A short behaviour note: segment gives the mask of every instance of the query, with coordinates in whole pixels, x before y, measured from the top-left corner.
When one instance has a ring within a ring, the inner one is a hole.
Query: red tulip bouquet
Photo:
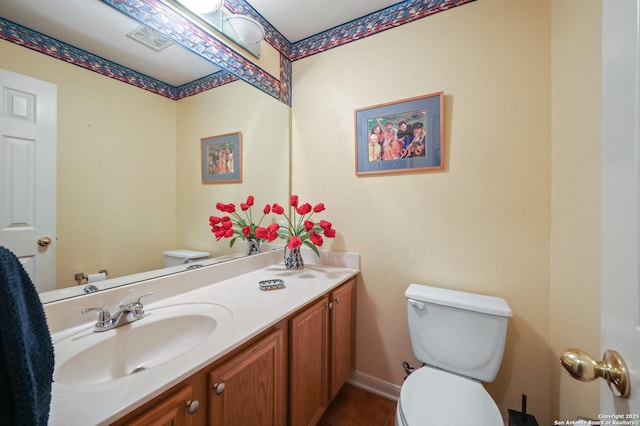
[[[240,208],[242,215],[236,210],[236,206],[232,203],[226,204],[218,202],[215,207],[222,212],[229,214],[226,216],[210,216],[209,220],[212,232],[218,241],[222,238],[229,238],[233,237],[230,242],[230,247],[232,247],[238,238],[245,240],[249,239],[264,240],[271,242],[277,238],[279,226],[278,224],[271,224],[265,228],[260,226],[265,216],[270,213],[271,208],[269,204],[265,205],[262,216],[256,225],[253,220],[251,208],[254,203],[254,196],[250,195],[245,202],[240,204]]]
[[[277,232],[279,237],[287,240],[287,247],[291,250],[304,245],[310,248],[319,256],[318,247],[322,246],[324,241],[323,236],[330,238],[334,238],[336,233],[332,226],[331,222],[325,220],[321,220],[317,222],[311,220],[315,213],[319,213],[325,210],[325,206],[322,202],[312,207],[310,203],[299,204],[299,200],[297,195],[290,195],[290,205],[293,209],[291,219],[285,212],[285,208],[276,203],[272,205],[271,210],[275,214],[283,216],[287,223],[287,227],[280,227]]]

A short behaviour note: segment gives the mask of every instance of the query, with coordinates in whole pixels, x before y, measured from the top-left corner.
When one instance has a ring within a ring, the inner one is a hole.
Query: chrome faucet
[[[102,308],[88,308],[82,309],[81,313],[83,314],[94,311],[98,312],[97,320],[94,327],[94,332],[101,332],[116,328],[122,325],[136,321],[143,318],[145,315],[144,307],[140,300],[155,293],[152,291],[142,295],[134,302],[126,303],[119,305],[119,309],[113,316],[106,307]]]

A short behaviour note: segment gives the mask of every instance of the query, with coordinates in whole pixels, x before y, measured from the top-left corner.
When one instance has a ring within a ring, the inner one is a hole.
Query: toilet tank
[[[195,261],[207,259],[211,253],[201,251],[197,251],[184,249],[176,249],[176,250],[163,251],[164,259],[164,267],[170,267],[190,263]]]
[[[416,359],[431,366],[485,382],[490,382],[494,380],[501,364],[504,351],[508,318],[512,316],[511,309],[505,300],[500,298],[416,284],[410,284],[405,293],[408,300],[408,325],[412,347]]]

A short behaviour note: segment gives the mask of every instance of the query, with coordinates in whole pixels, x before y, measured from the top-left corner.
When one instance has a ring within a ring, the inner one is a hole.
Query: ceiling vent
[[[170,46],[173,42],[159,33],[143,25],[139,26],[130,32],[126,34],[128,37],[144,45],[157,52],[159,52]]]

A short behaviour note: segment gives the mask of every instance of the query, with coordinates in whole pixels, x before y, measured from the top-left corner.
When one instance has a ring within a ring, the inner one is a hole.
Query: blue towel
[[[0,423],[10,425],[46,426],[49,418],[54,361],[53,346],[44,311],[35,286],[17,258],[12,252],[0,246]]]

